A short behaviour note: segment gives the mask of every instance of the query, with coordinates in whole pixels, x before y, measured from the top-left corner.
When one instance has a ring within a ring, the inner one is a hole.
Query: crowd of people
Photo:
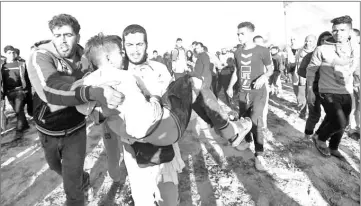
[[[17,119],[16,138],[20,140],[29,126],[25,114],[25,104],[29,115],[33,117],[49,168],[62,176],[67,205],[85,205],[87,192],[91,186],[89,173],[83,170],[87,142],[86,117],[102,127],[109,175],[115,185],[120,184],[120,166],[123,156],[128,173],[134,205],[179,205],[178,176],[185,165],[181,157],[178,142],[183,136],[193,111],[233,147],[238,150],[248,149],[253,140],[255,148],[255,168],[259,171],[268,171],[267,160],[264,155],[264,138],[271,133],[267,127],[268,100],[271,94],[282,99],[282,84],[291,83],[297,100],[299,117],[306,119],[305,139],[314,141],[315,146],[321,154],[327,157],[332,155],[344,161],[338,147],[345,131],[359,131],[360,32],[352,27],[352,20],[348,15],[332,19],[332,30],[323,32],[318,38],[312,34],[306,36],[303,47],[296,46],[295,38],[291,38],[291,45],[282,49],[275,45],[266,46],[263,37],[255,34],[255,25],[250,22],[241,22],[237,27],[238,44],[230,49],[222,48],[213,55],[200,40],[195,40],[188,49],[184,47],[182,38],[177,38],[173,49],[162,56],[155,49],[151,59],[147,54],[148,41],[146,28],[133,23],[124,29],[122,36],[98,34],[89,39],[84,48],[79,43],[80,25],[76,18],[65,13],[53,16],[48,25],[54,39],[36,42],[31,48],[31,55],[27,64],[19,55],[20,51],[12,46],[6,46],[1,61],[1,96],[4,101],[5,95],[15,111]],[[225,114],[218,100],[221,90],[225,97],[225,103],[235,111]],[[326,115],[316,132],[315,127],[321,116],[321,104]]]

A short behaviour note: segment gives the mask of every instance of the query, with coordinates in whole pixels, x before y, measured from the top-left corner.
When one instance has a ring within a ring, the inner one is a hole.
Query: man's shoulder
[[[167,69],[165,65],[164,64],[159,62],[152,59],[151,59],[147,61],[149,62],[148,63],[153,67],[157,69],[159,68],[163,69],[163,68]]]

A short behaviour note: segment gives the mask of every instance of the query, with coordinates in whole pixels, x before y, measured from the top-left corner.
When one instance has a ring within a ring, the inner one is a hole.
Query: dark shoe
[[[17,131],[16,131],[14,140],[19,140],[23,138],[24,136],[24,132],[19,130]]]
[[[346,161],[346,158],[341,154],[339,150],[334,150],[330,149],[330,154],[335,157],[341,160],[342,161]]]
[[[312,137],[313,143],[314,141],[315,146],[317,149],[322,155],[326,157],[330,157],[331,156],[330,151],[325,142],[323,142],[319,140],[318,139],[318,135],[313,135]]]
[[[237,121],[233,122],[230,122],[230,124],[234,124],[236,131],[236,135],[232,138],[228,140],[232,146],[233,147],[237,147],[242,141],[245,137],[250,131],[252,127],[252,120],[248,117],[244,118],[242,118]]]

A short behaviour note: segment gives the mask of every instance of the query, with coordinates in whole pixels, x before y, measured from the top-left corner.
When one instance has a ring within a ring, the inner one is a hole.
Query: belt
[[[48,130],[39,126],[40,125],[35,125],[38,131],[46,135],[52,136],[56,137],[67,136],[73,133],[79,129],[85,126],[86,125],[86,121],[85,120],[81,122],[81,123],[74,127],[69,129],[58,131],[54,131]]]

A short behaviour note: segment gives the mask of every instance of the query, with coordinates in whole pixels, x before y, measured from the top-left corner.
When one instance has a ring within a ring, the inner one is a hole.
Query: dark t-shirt
[[[253,85],[256,79],[265,73],[265,66],[268,66],[272,64],[272,61],[270,53],[268,49],[261,46],[257,45],[253,48],[248,50],[244,50],[243,48],[239,48],[235,53],[235,59],[237,71],[239,87],[241,91],[248,91],[253,90]],[[262,88],[266,88],[264,84]]]
[[[21,78],[20,73],[19,62],[15,61],[11,63],[6,63],[1,70],[3,81],[4,87],[6,87],[6,90],[11,90],[16,88],[22,86]]]

